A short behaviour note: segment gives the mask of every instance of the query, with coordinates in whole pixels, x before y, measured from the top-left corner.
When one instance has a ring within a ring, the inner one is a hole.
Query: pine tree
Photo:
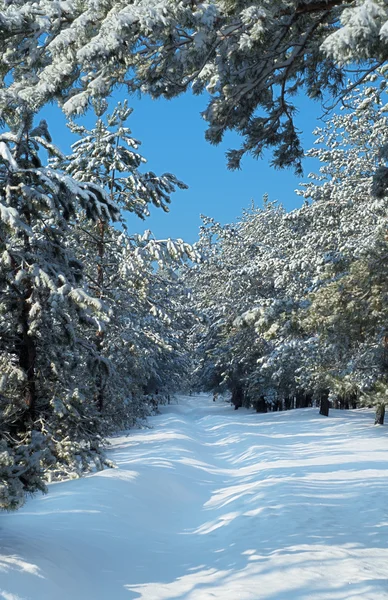
[[[97,318],[104,310],[102,303],[87,292],[82,279],[82,265],[72,251],[66,248],[65,240],[78,205],[92,218],[117,218],[117,209],[106,194],[94,184],[77,183],[68,176],[41,164],[40,151],[42,147],[51,154],[60,154],[51,142],[46,122],[42,121],[37,127],[33,127],[31,114],[21,115],[19,122],[10,125],[9,131],[0,135],[0,175],[2,182],[0,196],[1,303],[0,307],[1,421],[1,442],[4,448],[4,487],[2,508],[15,507],[23,501],[23,490],[27,492],[43,488],[42,467],[59,459],[58,448],[71,430],[66,431],[57,443],[57,416],[72,412],[76,419],[82,416],[70,399],[77,395],[77,381],[85,354],[74,333],[74,324],[82,313],[89,313]],[[76,353],[81,360],[76,367]],[[70,439],[76,444],[77,440],[70,435]],[[18,462],[27,464],[22,468]]]
[[[119,103],[110,115],[104,120],[100,118],[93,129],[89,130],[81,125],[70,123],[70,129],[81,138],[72,145],[72,154],[63,159],[54,159],[53,166],[62,168],[78,181],[89,182],[103,187],[110,198],[120,209],[121,226],[126,231],[126,216],[131,212],[143,219],[149,215],[149,205],[153,204],[167,212],[171,194],[178,188],[183,189],[188,187],[170,173],[159,176],[152,172],[141,172],[141,168],[147,161],[137,150],[141,143],[133,137],[127,121],[132,112],[125,100],[124,104]],[[136,271],[138,266],[134,257],[138,238],[119,234],[112,230],[111,224],[102,216],[92,227],[83,221],[79,223],[77,245],[86,250],[84,257],[90,286],[96,296],[110,305],[114,314],[110,320],[114,327],[119,327],[116,321],[124,318],[126,304],[122,297],[129,284],[126,280],[127,273],[132,269]],[[110,353],[106,338],[110,325],[106,322],[103,327],[98,327],[95,333],[95,343],[98,357],[95,365],[96,401],[99,410],[103,411],[110,367],[107,358]],[[176,259],[191,251],[187,244],[176,248]],[[160,264],[166,264],[167,253],[160,249]],[[142,285],[145,286],[150,274],[145,271]],[[130,313],[133,300],[127,304],[128,314]],[[116,328],[116,343],[119,334]],[[146,271],[149,265],[143,264]],[[136,276],[141,279],[140,273]]]
[[[57,98],[68,114],[81,114],[92,104],[98,108],[115,86],[123,83],[131,93],[138,90],[153,96],[170,98],[190,89],[199,94],[206,90],[212,97],[204,115],[209,124],[207,139],[218,144],[227,130],[236,130],[244,139],[241,148],[229,152],[228,163],[231,168],[238,168],[243,155],[261,156],[265,148],[273,149],[273,165],[278,166],[293,166],[300,172],[303,153],[298,132],[294,122],[298,92],[315,99],[343,97],[347,86],[346,65],[351,65],[352,79],[363,81],[366,75],[385,63],[388,11],[384,0],[257,0],[253,3],[230,0],[213,0],[202,2],[164,0],[127,3],[117,0],[110,1],[54,2],[50,0],[2,0],[0,42],[4,52],[1,74],[5,84],[0,93],[0,112],[5,115],[23,100],[34,110]]]

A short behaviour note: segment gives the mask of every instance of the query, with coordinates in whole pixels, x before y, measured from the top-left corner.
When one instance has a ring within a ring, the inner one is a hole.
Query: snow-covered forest
[[[379,443],[387,450],[383,426],[388,394],[388,166],[388,68],[387,64],[388,6],[385,0],[132,0],[0,0],[0,508],[4,522],[34,493],[57,489],[52,483],[92,473],[111,473],[117,467],[118,451],[106,452],[107,440],[120,433],[167,423],[178,393],[195,416],[195,404],[230,424],[246,415],[262,435],[266,422],[286,427],[287,417],[254,414],[304,409],[313,430],[330,415],[342,420],[348,436],[361,434],[365,448],[368,428],[379,460]],[[227,153],[228,168],[243,168],[246,154],[260,159],[270,149],[274,168],[292,167],[300,177],[300,207],[288,213],[269,188],[260,206],[251,203],[235,223],[223,224],[204,214],[198,240],[192,245],[181,239],[156,239],[146,226],[151,206],[167,213],[176,191],[187,187],[178,174],[154,172],[141,150],[141,123],[133,123],[131,94],[170,99],[188,91],[203,96],[208,142],[219,145],[227,131],[237,132],[242,146]],[[302,94],[322,103],[323,116],[313,149],[304,148],[294,118]],[[60,105],[74,139],[70,153],[65,153],[40,111],[51,102]],[[148,588],[139,598],[211,598],[165,588],[165,595]],[[30,597],[26,588],[3,592],[1,575],[9,563],[0,559],[0,597],[11,600]],[[345,595],[281,595],[268,584],[265,598],[351,598]],[[291,436],[306,427],[302,416],[292,416]],[[316,173],[302,174],[305,157],[315,158]],[[338,426],[324,429],[325,443],[338,434]],[[241,595],[235,582],[233,596],[258,600],[261,595]],[[118,89],[121,99],[112,110],[107,104]],[[388,597],[367,588],[362,598]],[[111,597],[97,595],[86,588],[78,598]],[[30,598],[54,598],[52,588]],[[127,225],[130,213],[138,217],[135,231]],[[229,468],[216,463],[217,477]],[[185,498],[182,481],[173,485]],[[151,417],[161,409],[166,420]]]
[[[319,159],[321,167],[297,192],[306,200],[301,208],[287,213],[278,202],[272,202],[266,197],[262,208],[250,207],[237,223],[223,226],[205,217],[197,248],[203,258],[201,263],[184,271],[183,277],[193,292],[194,304],[201,318],[191,331],[195,353],[195,381],[199,389],[228,390],[235,406],[254,407],[259,412],[320,405],[321,414],[328,414],[329,406],[352,408],[376,405],[378,422],[383,423],[387,396],[388,340],[386,327],[387,275],[387,197],[374,194],[374,174],[380,161],[381,150],[388,142],[386,106],[381,103],[378,83],[385,86],[387,80],[382,76],[347,95],[344,110],[333,116],[324,127],[316,131],[317,145],[307,153]]]

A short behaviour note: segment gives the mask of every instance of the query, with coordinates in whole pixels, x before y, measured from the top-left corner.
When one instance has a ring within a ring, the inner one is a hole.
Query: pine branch
[[[340,6],[349,6],[355,3],[353,0],[318,0],[320,1],[309,3],[302,3],[296,7],[296,14],[305,14],[317,12],[330,10],[333,8]]]

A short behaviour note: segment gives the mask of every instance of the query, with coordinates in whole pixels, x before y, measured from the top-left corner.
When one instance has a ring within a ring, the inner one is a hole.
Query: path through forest
[[[235,411],[221,401],[213,403],[210,396],[179,397],[179,404],[162,407],[161,414],[150,419],[151,429],[136,430],[112,440],[110,456],[118,466],[82,479],[50,485],[49,494],[30,500],[20,512],[0,515],[0,598],[7,600],[375,600],[388,599],[388,436],[386,427],[374,427],[371,411],[332,411],[329,419],[319,416],[316,408],[261,415],[242,409]]]

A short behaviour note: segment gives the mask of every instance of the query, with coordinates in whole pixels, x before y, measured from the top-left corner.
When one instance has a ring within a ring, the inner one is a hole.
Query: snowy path
[[[120,468],[98,473],[84,479],[51,485],[49,495],[31,500],[19,513],[0,515],[0,599],[9,600],[325,600],[388,600],[388,429],[374,427],[370,411],[332,411],[332,418],[319,417],[315,408],[260,416],[245,410],[232,411],[228,405],[213,403],[209,397],[181,397],[180,404],[162,408],[162,414],[151,419],[154,429],[131,432],[129,436],[114,439],[111,455]]]

